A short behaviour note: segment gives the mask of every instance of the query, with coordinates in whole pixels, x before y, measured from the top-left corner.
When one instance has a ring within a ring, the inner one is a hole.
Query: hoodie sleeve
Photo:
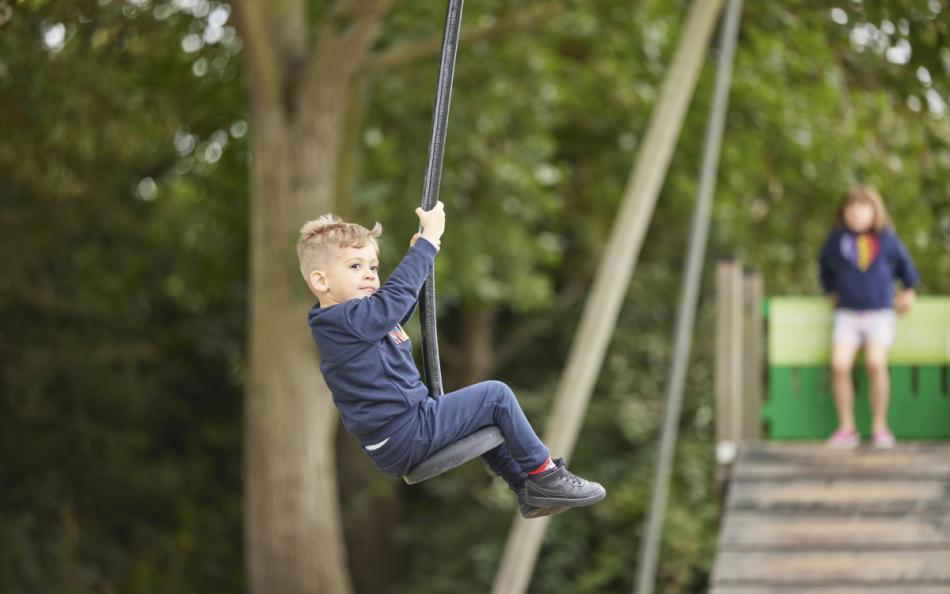
[[[403,317],[400,321],[399,324],[404,326],[407,322],[408,323],[414,313],[416,308],[418,304],[418,298],[411,306],[409,310]]]
[[[896,233],[891,233],[892,242],[892,268],[896,277],[900,279],[905,288],[912,288],[916,286],[918,279],[918,274],[914,264],[907,250],[899,238]]]
[[[832,232],[827,237],[821,249],[819,259],[819,278],[822,288],[826,294],[836,291],[835,282],[835,275],[838,263],[835,257],[835,247],[838,242],[835,241],[836,233]]]
[[[367,342],[376,342],[392,331],[395,326],[411,314],[417,300],[419,292],[434,263],[437,248],[421,237],[409,251],[384,284],[373,294],[362,299],[355,299],[344,303],[344,319],[354,334]]]

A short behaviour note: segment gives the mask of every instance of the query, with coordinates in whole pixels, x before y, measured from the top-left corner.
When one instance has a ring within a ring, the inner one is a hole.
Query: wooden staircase
[[[853,451],[833,451],[820,444],[765,442],[742,448],[731,473],[709,594],[950,594],[950,444],[900,444],[892,451],[875,451],[864,445]]]

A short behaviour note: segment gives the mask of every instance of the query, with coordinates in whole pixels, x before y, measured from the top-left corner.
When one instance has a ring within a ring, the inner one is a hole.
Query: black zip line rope
[[[421,203],[423,210],[431,210],[438,202],[445,142],[463,4],[463,0],[449,0],[446,15],[432,125]],[[432,397],[444,395],[438,347],[434,271],[433,267],[423,286],[419,299],[423,354],[423,375]]]

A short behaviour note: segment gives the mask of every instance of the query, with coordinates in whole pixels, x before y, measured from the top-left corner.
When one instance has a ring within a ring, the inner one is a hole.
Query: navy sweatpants
[[[367,452],[378,468],[393,476],[401,476],[437,451],[482,428],[493,425],[498,426],[506,442],[481,456],[493,472],[503,478],[510,486],[515,487],[523,483],[525,474],[541,465],[550,453],[533,430],[510,388],[502,382],[486,381],[444,395],[436,399],[430,398],[419,404],[416,417],[396,433],[379,449]]]

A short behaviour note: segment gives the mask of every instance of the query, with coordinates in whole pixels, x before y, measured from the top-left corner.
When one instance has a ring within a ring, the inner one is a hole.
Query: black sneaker
[[[554,459],[556,467],[535,475],[528,475],[526,482],[526,492],[525,501],[530,505],[540,507],[579,507],[591,505],[604,499],[606,491],[602,485],[580,478],[568,471],[562,458]]]
[[[529,519],[559,514],[571,508],[567,507],[537,507],[526,502],[526,487],[523,483],[520,487],[513,489],[516,493],[522,517]]]

